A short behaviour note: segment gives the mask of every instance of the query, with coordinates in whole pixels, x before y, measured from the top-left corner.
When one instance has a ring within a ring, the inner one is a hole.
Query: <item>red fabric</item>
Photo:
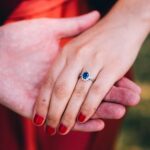
[[[21,117],[8,110],[2,106],[0,106],[0,117],[1,121],[0,126],[0,150],[6,150],[10,149],[17,150],[113,150],[114,141],[121,121],[106,121],[106,128],[102,132],[92,133],[72,132],[65,136],[56,135],[51,137],[47,135],[43,132],[43,128],[36,127],[32,125],[31,121]],[[7,20],[4,21],[7,23],[27,19],[37,18],[44,17],[55,18],[75,16],[88,12],[88,8],[86,5],[86,1],[82,0],[24,0],[20,1],[15,0],[8,3],[7,4],[7,0],[3,4],[3,8],[9,8],[11,9],[6,9],[2,12],[6,18],[7,15]],[[10,5],[14,7],[10,8]]]

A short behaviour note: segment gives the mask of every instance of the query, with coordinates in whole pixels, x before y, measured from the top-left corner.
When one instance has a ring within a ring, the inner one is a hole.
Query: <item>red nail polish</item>
[[[44,119],[44,118],[37,114],[34,116],[34,120],[33,120],[36,125],[41,125],[43,123]]]
[[[81,113],[78,115],[78,121],[80,122],[84,122],[86,118],[86,116]]]
[[[59,132],[63,134],[67,131],[67,127],[65,125],[61,124],[60,124],[59,128]]]
[[[55,128],[54,128],[50,126],[46,126],[46,133],[48,133],[50,135],[54,135],[56,131]]]

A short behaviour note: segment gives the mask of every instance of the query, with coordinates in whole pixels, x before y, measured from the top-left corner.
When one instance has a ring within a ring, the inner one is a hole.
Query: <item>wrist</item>
[[[117,6],[119,10],[123,13],[127,15],[130,19],[134,21],[138,24],[141,24],[143,27],[143,29],[147,30],[148,34],[150,31],[150,1],[148,0],[119,0],[119,3],[118,1],[116,8]]]
[[[131,4],[132,3],[125,4],[129,1],[127,0],[121,0],[116,3],[116,4],[105,17],[101,20],[100,20],[98,24],[100,32],[104,31],[103,30],[107,31],[111,30],[112,31],[116,29],[121,31],[121,34],[126,34],[131,38],[135,39],[141,46],[142,44],[149,33],[150,29],[150,23],[148,20],[149,17],[144,17],[144,15],[143,14],[140,18],[138,15],[139,14],[132,13],[129,10],[135,9],[133,7],[133,3]],[[130,0],[133,1],[135,0]],[[137,5],[136,8],[137,10]]]

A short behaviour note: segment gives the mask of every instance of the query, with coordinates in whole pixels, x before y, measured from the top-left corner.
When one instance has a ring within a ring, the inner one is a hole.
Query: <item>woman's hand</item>
[[[104,97],[114,84],[117,81],[127,72],[132,65],[135,60],[141,45],[143,42],[147,34],[147,30],[143,29],[143,24],[136,18],[131,18],[131,16],[123,11],[118,12],[118,4],[108,15],[93,27],[87,31],[75,38],[69,43],[65,46],[55,61],[51,69],[50,70],[48,79],[45,84],[42,88],[36,104],[35,110],[35,114],[41,114],[43,118],[47,117],[46,124],[47,122],[47,128],[49,128],[54,132],[59,125],[59,130],[60,134],[65,134],[69,132],[75,124],[77,116],[78,114],[78,121],[84,123],[92,117],[95,112],[102,101]],[[79,77],[81,73],[86,72],[84,71],[88,71],[94,79],[94,83],[89,80],[85,82]]]

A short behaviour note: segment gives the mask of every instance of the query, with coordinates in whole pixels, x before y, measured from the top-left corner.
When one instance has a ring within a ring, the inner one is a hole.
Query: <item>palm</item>
[[[15,24],[7,27],[7,31],[6,35],[10,35],[5,37],[4,41],[6,42],[2,45],[6,47],[5,43],[8,45],[6,51],[1,51],[3,58],[0,63],[2,72],[1,76],[2,80],[1,81],[3,85],[0,91],[6,96],[2,97],[5,101],[4,100],[5,105],[17,112],[27,117],[31,116],[32,110],[33,105],[38,94],[39,88],[49,69],[51,65],[53,60],[58,52],[58,41],[54,35],[52,36],[48,33],[42,31],[42,26],[36,26],[37,22],[32,21],[32,25],[28,26],[27,27],[26,22],[22,22],[18,24],[16,29]],[[16,32],[11,33],[12,30]],[[17,44],[15,44],[16,42],[17,40]],[[14,30],[13,28],[14,25]]]

